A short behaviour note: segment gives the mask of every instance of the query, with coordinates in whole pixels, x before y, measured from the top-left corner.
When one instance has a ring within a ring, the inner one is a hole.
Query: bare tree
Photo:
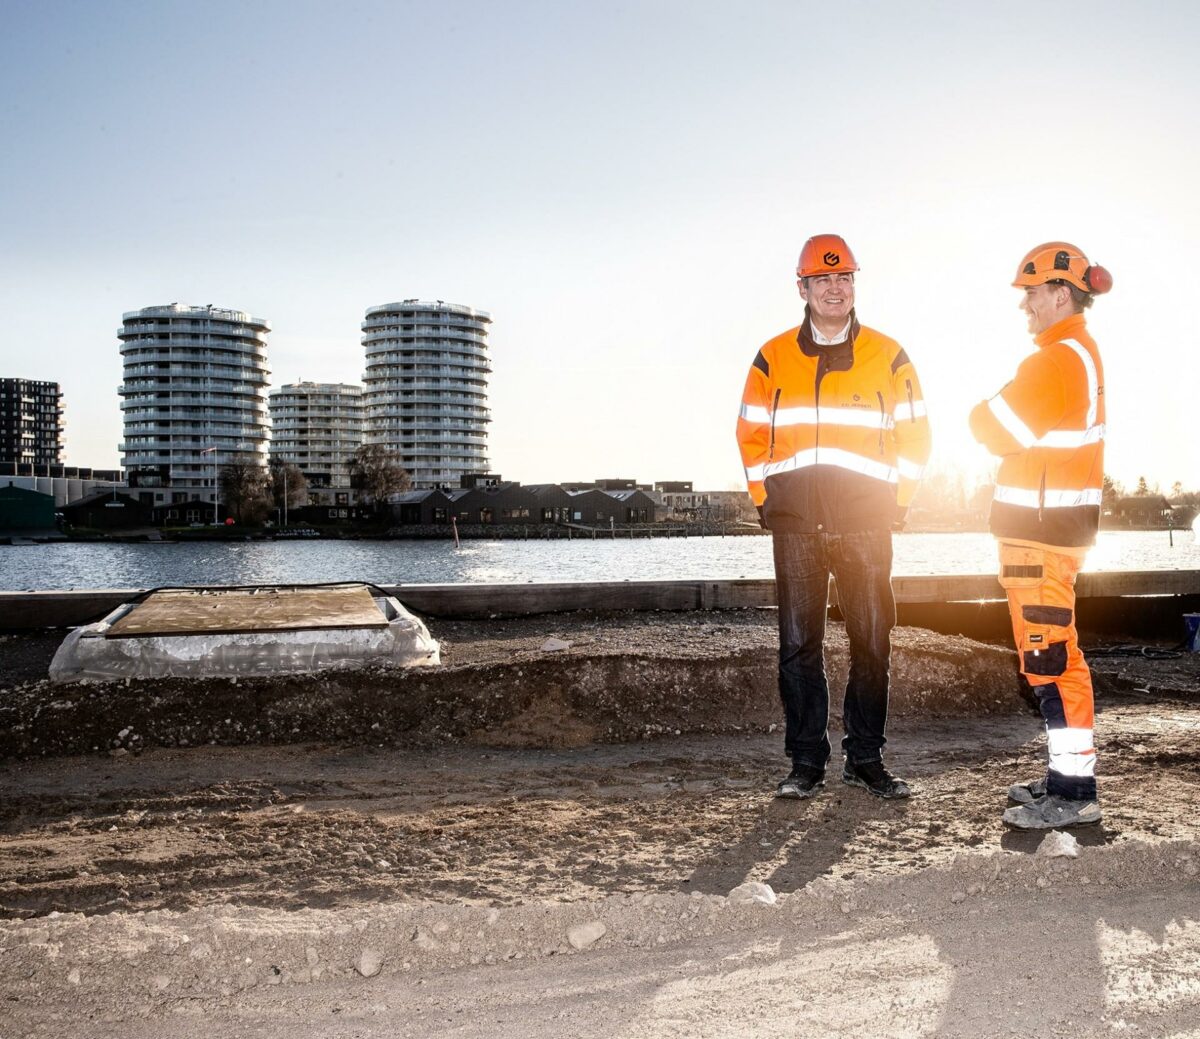
[[[270,494],[272,507],[279,511],[282,520],[282,514],[287,509],[308,504],[308,479],[300,468],[292,462],[270,462],[269,470]]]
[[[359,490],[360,500],[375,507],[385,502],[390,495],[406,490],[412,485],[410,475],[402,466],[398,455],[389,451],[383,444],[366,444],[357,449],[350,466],[352,486]]]
[[[271,506],[269,487],[270,483],[268,471],[251,456],[237,455],[234,460],[222,466],[219,478],[221,499],[226,508],[239,524],[251,525],[261,523],[269,513]]]

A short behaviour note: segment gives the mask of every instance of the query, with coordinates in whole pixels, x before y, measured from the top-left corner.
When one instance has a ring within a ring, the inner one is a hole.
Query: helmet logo
[[[840,263],[840,255],[832,250],[823,254],[823,261],[827,266],[834,267],[838,266]]]

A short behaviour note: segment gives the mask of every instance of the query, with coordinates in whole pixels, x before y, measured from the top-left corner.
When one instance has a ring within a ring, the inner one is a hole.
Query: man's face
[[[845,324],[855,303],[854,278],[853,273],[838,273],[816,276],[799,280],[799,293],[806,302],[815,318],[824,322]]]
[[[1019,306],[1027,316],[1029,333],[1038,335],[1070,312],[1070,305],[1064,301],[1069,299],[1069,292],[1063,286],[1049,283],[1036,286],[1025,286]]]

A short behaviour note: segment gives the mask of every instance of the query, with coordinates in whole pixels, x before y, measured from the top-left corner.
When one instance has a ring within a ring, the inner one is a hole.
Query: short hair
[[[1079,313],[1092,306],[1094,295],[1079,288],[1073,284],[1061,279],[1053,279],[1048,283],[1058,286],[1065,286],[1069,291],[1074,312]]]

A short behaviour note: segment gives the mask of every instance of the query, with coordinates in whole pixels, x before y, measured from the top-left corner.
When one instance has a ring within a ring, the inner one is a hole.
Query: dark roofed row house
[[[396,520],[401,525],[475,524],[576,524],[592,528],[655,522],[657,502],[642,490],[606,491],[595,488],[570,492],[558,484],[524,485],[517,483],[500,483],[492,486],[410,491],[393,497],[391,503]]]

